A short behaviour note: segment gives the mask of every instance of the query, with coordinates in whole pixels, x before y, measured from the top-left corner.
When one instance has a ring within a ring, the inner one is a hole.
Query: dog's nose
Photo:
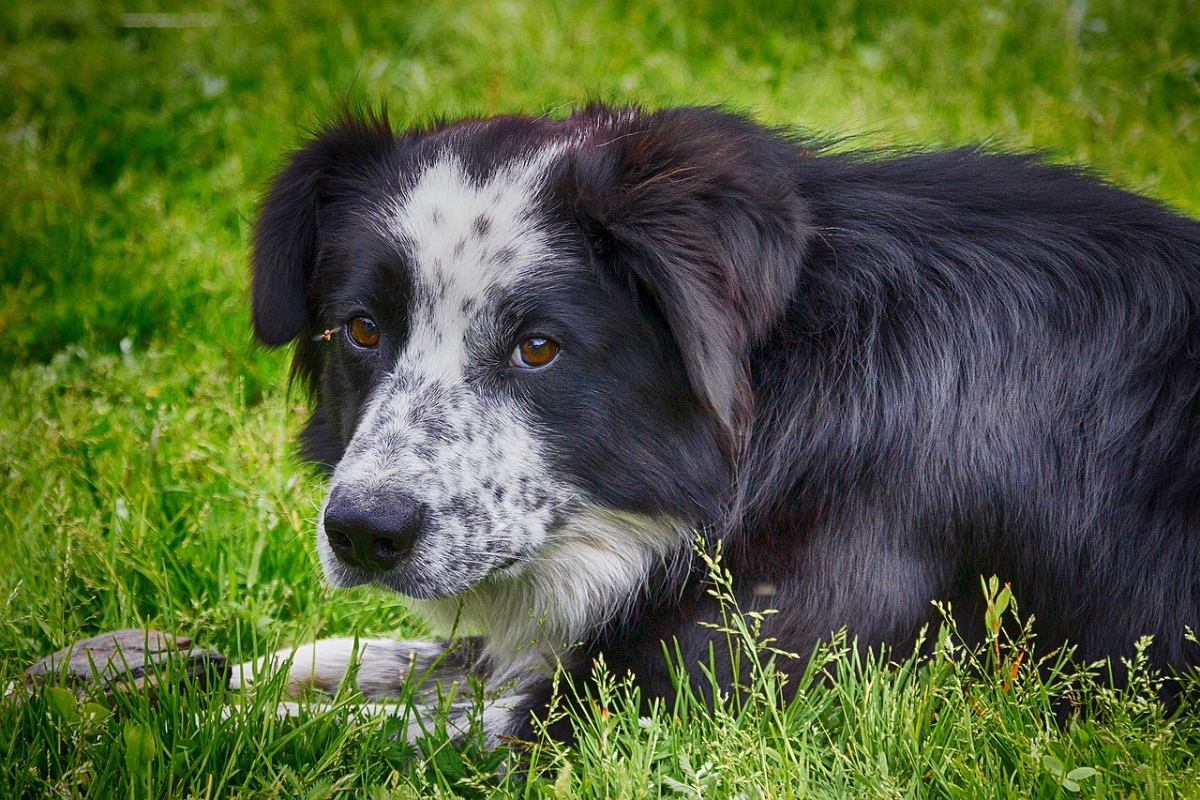
[[[381,572],[390,568],[410,551],[421,530],[425,515],[424,505],[406,493],[393,493],[381,502],[366,504],[355,502],[344,493],[335,488],[331,495],[324,514],[325,535],[335,555],[346,564],[373,572]]]

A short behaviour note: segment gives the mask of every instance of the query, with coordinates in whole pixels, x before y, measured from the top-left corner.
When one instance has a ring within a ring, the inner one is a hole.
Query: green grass
[[[17,0],[0,5],[0,423],[0,680],[7,682],[36,658],[82,636],[119,627],[150,625],[191,635],[229,655],[255,656],[274,643],[329,634],[411,635],[422,630],[398,599],[370,591],[330,592],[320,584],[310,540],[321,485],[288,455],[305,398],[286,392],[286,355],[253,347],[246,312],[248,233],[257,200],[283,152],[346,97],[386,101],[396,122],[510,110],[557,112],[589,98],[648,103],[727,103],[769,122],[841,134],[867,145],[953,144],[986,140],[998,146],[1047,149],[1059,160],[1089,163],[1117,182],[1200,214],[1200,3],[1192,0],[947,4],[936,0],[730,4],[584,0],[556,2],[285,3],[280,0],[130,4]],[[644,718],[630,710],[629,689],[616,683],[591,708],[587,734],[574,751],[541,740],[523,754],[531,769],[496,772],[496,758],[471,747],[405,750],[378,721],[355,718],[352,711],[316,712],[299,723],[275,720],[269,690],[225,720],[215,699],[172,690],[167,703],[125,698],[115,713],[90,717],[54,696],[0,704],[0,796],[334,796],[355,787],[368,796],[488,795],[561,796],[1200,796],[1200,725],[1194,712],[1170,717],[1148,700],[1149,684],[1116,693],[1086,673],[1021,671],[1005,690],[1013,647],[883,664],[831,649],[816,662],[837,674],[785,707],[773,702],[768,669],[756,700],[708,714],[694,697]],[[192,27],[145,28],[128,12],[177,14]],[[1064,696],[1086,710],[1060,726],[1054,712]],[[1075,768],[1092,768],[1074,793],[1064,782]]]

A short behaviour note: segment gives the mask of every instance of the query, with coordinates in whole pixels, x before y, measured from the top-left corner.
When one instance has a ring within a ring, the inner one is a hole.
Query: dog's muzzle
[[[385,572],[406,557],[412,549],[424,526],[426,511],[424,504],[403,492],[388,493],[386,498],[355,498],[337,486],[331,494],[324,513],[324,531],[332,551],[339,560],[348,565],[369,572]]]

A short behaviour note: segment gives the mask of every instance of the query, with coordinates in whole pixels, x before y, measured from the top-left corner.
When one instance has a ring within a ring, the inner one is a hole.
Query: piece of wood
[[[80,697],[89,694],[89,689],[97,685],[110,697],[116,692],[143,690],[153,692],[167,669],[165,665],[171,663],[170,673],[185,676],[190,685],[201,691],[228,688],[229,670],[225,657],[215,651],[193,646],[189,637],[172,635],[151,629],[125,629],[106,633],[78,641],[36,662],[25,672],[25,684],[30,690],[47,683],[73,688]]]

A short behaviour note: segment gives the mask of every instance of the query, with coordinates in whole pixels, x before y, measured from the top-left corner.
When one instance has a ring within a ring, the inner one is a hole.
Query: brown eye
[[[545,337],[531,337],[521,342],[513,351],[510,358],[510,366],[532,369],[543,367],[552,362],[560,351],[557,343]]]
[[[352,318],[347,324],[347,334],[354,343],[365,348],[374,348],[380,340],[380,333],[375,321],[370,318],[362,316]]]

